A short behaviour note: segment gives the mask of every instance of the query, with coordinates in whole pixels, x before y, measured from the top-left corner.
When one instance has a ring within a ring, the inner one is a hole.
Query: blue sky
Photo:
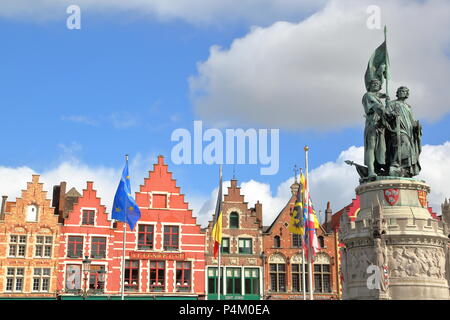
[[[82,15],[82,30],[67,30],[64,13],[53,19],[36,19],[21,16],[19,8],[13,15],[0,14],[1,61],[0,86],[1,126],[2,146],[0,150],[0,167],[9,168],[27,167],[38,173],[51,171],[65,161],[74,162],[92,168],[113,168],[118,171],[123,165],[123,155],[127,153],[133,158],[139,155],[140,161],[133,178],[136,184],[143,181],[145,170],[150,170],[156,155],[163,154],[184,193],[197,204],[197,211],[208,200],[217,183],[217,166],[199,165],[173,165],[170,160],[170,152],[175,143],[170,141],[171,132],[178,127],[192,130],[193,120],[203,120],[208,127],[214,126],[218,119],[202,111],[188,80],[202,76],[199,65],[214,65],[211,46],[219,46],[224,60],[240,50],[237,43],[233,45],[237,38],[243,43],[251,38],[255,28],[260,27],[263,35],[279,20],[290,21],[284,28],[300,25],[314,12],[321,12],[321,8],[298,9],[295,14],[267,15],[260,19],[243,18],[232,21],[225,20],[214,23],[194,23],[181,15],[175,18],[116,11],[104,14],[81,5]],[[271,176],[259,175],[259,166],[251,165],[224,166],[224,179],[230,179],[234,170],[239,181],[254,180],[263,185],[269,185],[271,197],[278,198],[277,188],[293,175],[293,165],[304,166],[303,145],[311,146],[310,167],[317,170],[325,163],[338,164],[339,154],[353,146],[360,147],[363,143],[363,129],[362,106],[357,99],[349,99],[348,104],[353,104],[355,112],[348,116],[336,106],[336,118],[355,118],[360,120],[340,120],[333,123],[334,111],[320,111],[320,104],[315,105],[300,96],[298,108],[282,109],[277,104],[260,111],[275,115],[283,113],[298,124],[283,126],[283,119],[273,123],[258,119],[258,104],[249,104],[248,114],[237,114],[228,121],[227,128],[280,128],[280,168],[278,174]],[[429,119],[424,116],[424,144],[439,146],[448,141],[448,127],[450,123],[447,106],[441,106],[440,111]],[[371,31],[370,46],[360,56],[358,61],[367,61],[371,52],[380,41],[381,32]],[[330,175],[330,184],[338,178],[350,180],[349,190],[357,180],[356,173],[351,177]],[[328,195],[321,195],[319,186],[313,191],[323,207]],[[318,80],[300,72],[296,76],[302,81],[313,82]],[[440,43],[448,46],[449,33],[441,30]],[[323,125],[311,115],[315,112],[326,114]],[[361,87],[349,88],[357,98],[365,93]],[[362,79],[365,65],[361,63],[354,68],[361,71],[354,77]],[[351,197],[347,191],[338,205],[350,202]],[[323,61],[312,61],[316,68],[327,68]],[[400,48],[400,33],[393,32],[393,44],[398,39]],[[394,56],[390,63],[400,65],[393,48]],[[226,107],[215,104],[207,108],[221,108],[220,115]],[[111,175],[111,184],[115,186],[119,178]],[[450,190],[444,188],[438,197],[446,192],[450,197]],[[427,112],[418,110],[419,120]],[[397,67],[397,75],[407,68]],[[323,43],[318,36],[317,47]],[[300,43],[304,40],[299,37],[294,40]],[[327,87],[321,93],[329,95]],[[279,104],[290,104],[281,99]],[[273,84],[280,80],[274,76]],[[265,10],[255,5],[255,10]],[[449,64],[448,58],[441,63]],[[25,181],[19,183],[22,189]]]

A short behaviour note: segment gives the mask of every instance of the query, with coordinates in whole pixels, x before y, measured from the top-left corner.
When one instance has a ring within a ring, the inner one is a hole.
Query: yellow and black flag
[[[220,178],[218,196],[217,200],[215,213],[214,217],[212,233],[212,238],[214,242],[214,256],[216,259],[220,246],[221,246],[222,236],[222,166],[220,166]]]
[[[304,193],[305,179],[302,173],[300,179],[300,184],[297,192],[295,205],[291,217],[291,222],[290,220],[289,230],[291,233],[303,235],[304,233],[304,218],[303,201]]]

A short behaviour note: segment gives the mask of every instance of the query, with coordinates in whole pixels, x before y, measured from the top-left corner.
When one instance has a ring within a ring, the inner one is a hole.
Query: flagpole
[[[386,69],[385,73],[386,85],[386,96],[389,96],[388,85],[388,71],[389,73],[388,67],[389,69],[387,55],[388,55],[387,50],[387,26],[385,25],[384,29],[385,47],[385,53]]]
[[[306,285],[305,280],[306,282],[305,269],[305,258],[304,251],[302,248],[302,284],[303,296],[303,300],[306,300]]]
[[[219,244],[218,253],[218,287],[217,285],[218,291],[218,300],[220,300],[221,284],[222,279],[221,278],[221,248],[222,244],[220,240]],[[219,170],[219,174],[220,178],[219,180],[221,184],[222,182],[222,165],[220,165]],[[219,186],[219,190],[220,192],[220,187],[222,186]],[[222,201],[222,199],[219,199],[219,201]]]
[[[310,229],[311,229],[310,223],[309,196],[309,185],[310,183],[308,175],[308,155],[309,147],[305,145],[304,149],[305,153],[305,159],[306,181],[306,191],[305,193],[306,197],[307,212],[308,212],[307,216],[307,220],[306,229],[308,237],[308,274],[309,284],[308,282],[310,300],[313,300],[312,277],[312,255],[311,248],[312,244],[311,233]]]
[[[127,223],[123,222],[123,242],[122,261],[122,268],[121,287],[121,300],[124,300],[124,291],[125,273],[125,256],[126,238],[126,224]],[[126,163],[127,166],[128,164],[128,155],[125,155]]]
[[[303,246],[301,251],[302,255],[302,286],[303,296],[303,300],[306,300],[306,279],[305,270],[306,272],[305,265],[305,256]],[[299,188],[305,188],[305,186],[301,184],[302,180],[302,174],[303,176],[302,168],[300,168],[300,181]],[[304,194],[305,196],[304,190],[299,191],[303,194],[302,199],[302,212],[303,210],[304,211],[305,206],[304,199]],[[303,223],[303,229],[305,233],[305,220]],[[302,213],[303,218],[304,216],[304,212],[303,212]],[[303,241],[302,237],[299,238]]]

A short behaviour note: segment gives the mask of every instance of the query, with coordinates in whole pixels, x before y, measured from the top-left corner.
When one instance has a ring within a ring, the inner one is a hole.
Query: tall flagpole
[[[220,240],[218,251],[218,287],[217,285],[218,291],[218,300],[220,300],[221,284],[222,279],[221,278],[221,248],[222,244]],[[222,182],[222,166],[221,164],[219,170],[220,179],[219,180],[221,185]],[[221,186],[219,186],[219,193],[220,191]],[[219,201],[222,201],[222,199],[219,199]],[[221,212],[218,213],[221,215]]]
[[[306,284],[305,265],[305,256],[303,247],[301,251],[302,255],[302,283],[303,299],[306,300]],[[302,198],[302,215],[304,218],[304,210],[305,206],[304,199],[304,194],[305,194],[302,189],[301,191],[303,195]],[[301,178],[303,173],[301,167],[300,170],[300,188],[305,188],[305,187],[301,182],[302,181]],[[305,222],[304,220],[303,227],[304,233],[305,231]],[[303,242],[304,240],[301,236],[300,238]]]
[[[127,223],[123,222],[123,242],[122,261],[122,266],[121,289],[121,300],[124,300],[124,291],[125,273],[125,256],[126,238],[126,224]],[[125,156],[126,160],[126,165],[128,165],[128,155]]]
[[[304,251],[302,248],[302,284],[303,296],[303,300],[306,300],[306,285],[305,280],[306,282],[305,271],[305,258]]]
[[[390,70],[389,69],[387,55],[388,55],[387,46],[387,26],[385,25],[384,29],[385,47],[385,54],[386,68],[385,72],[386,86],[386,96],[389,96],[388,85],[388,79],[389,75],[388,74]]]
[[[309,196],[309,185],[310,183],[308,175],[308,155],[309,147],[305,145],[304,149],[305,153],[305,160],[306,180],[306,184],[305,199],[307,207],[307,225],[306,223],[307,228],[306,229],[308,237],[308,268],[309,292],[310,300],[313,300],[312,274],[312,252],[311,248],[312,244],[311,233],[310,229],[311,229],[310,223]]]

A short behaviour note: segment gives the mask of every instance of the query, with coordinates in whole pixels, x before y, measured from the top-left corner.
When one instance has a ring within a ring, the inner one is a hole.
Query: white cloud
[[[361,98],[365,92],[364,75],[368,60],[373,51],[383,40],[383,30],[369,30],[365,24],[369,16],[366,12],[367,7],[375,3],[381,7],[381,23],[389,25],[388,39],[392,76],[390,83],[390,96],[395,99],[395,90],[400,84],[410,87],[410,102],[418,119],[437,120],[449,111],[450,92],[447,87],[450,82],[450,60],[447,54],[450,41],[450,1],[395,1],[351,0],[346,1],[330,1],[325,8],[299,23],[277,22],[269,27],[255,27],[246,36],[234,40],[229,48],[211,47],[208,59],[198,64],[198,73],[189,79],[192,99],[197,113],[204,119],[219,125],[251,125],[282,128],[298,129],[299,119],[304,119],[302,128],[332,129],[364,124]]]
[[[93,120],[88,117],[80,115],[70,115],[68,116],[62,116],[61,119],[62,120],[78,123],[80,123],[88,125],[93,126],[97,125],[97,121]]]
[[[103,14],[121,12],[128,15],[150,17],[162,20],[180,19],[194,24],[219,24],[223,22],[244,21],[252,23],[264,23],[274,21],[274,19],[287,19],[297,17],[305,12],[321,6],[326,0],[241,0],[237,1],[225,0],[119,0],[79,0],[75,1],[69,0],[1,0],[0,5],[0,17],[17,18],[36,20],[53,20],[67,18],[66,9],[69,5],[76,4],[81,8],[82,17],[84,13],[99,13]]]

